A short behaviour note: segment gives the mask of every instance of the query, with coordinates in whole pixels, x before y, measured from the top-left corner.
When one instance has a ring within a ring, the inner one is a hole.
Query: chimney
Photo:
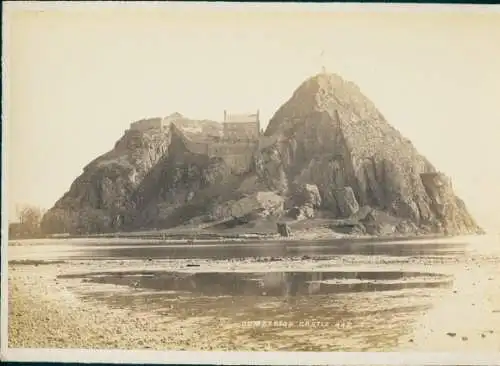
[[[228,111],[224,110],[224,123],[227,119],[227,112]]]

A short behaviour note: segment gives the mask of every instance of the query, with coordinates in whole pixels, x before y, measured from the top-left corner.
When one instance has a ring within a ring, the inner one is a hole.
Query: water
[[[234,339],[256,345],[273,344],[274,350],[390,350],[397,346],[400,339],[411,332],[414,322],[435,303],[435,299],[451,291],[455,278],[453,272],[471,252],[467,239],[390,241],[374,240],[341,240],[308,242],[198,243],[191,245],[153,241],[93,239],[87,242],[83,240],[52,243],[44,245],[9,247],[9,260],[50,260],[60,266],[58,280],[85,301],[101,303],[111,307],[177,319],[190,324],[196,329],[207,327],[220,334],[220,341],[224,344]]]
[[[384,242],[372,240],[368,241],[361,241],[335,240],[336,241],[300,242],[287,243],[283,242],[245,243],[200,243],[195,245],[183,244],[166,244],[161,242],[145,243],[118,243],[111,245],[104,243],[96,243],[89,245],[79,245],[80,252],[76,253],[73,251],[67,258],[93,259],[91,260],[108,259],[199,259],[221,260],[265,257],[288,258],[307,256],[313,256],[317,259],[328,259],[334,256],[352,255],[367,256],[390,256],[394,257],[417,256],[433,256],[456,255],[464,252],[467,242],[438,243],[431,241],[411,241],[402,243],[394,241]]]
[[[60,279],[75,278],[98,284],[110,284],[161,291],[166,291],[173,296],[180,293],[192,296],[262,296],[279,297],[324,295],[357,292],[388,291],[417,288],[430,288],[449,287],[453,281],[449,276],[433,273],[395,271],[353,272],[349,271],[329,272],[258,272],[254,273],[236,272],[221,272],[197,273],[154,271],[124,271],[120,272],[95,272],[83,274],[61,275]]]

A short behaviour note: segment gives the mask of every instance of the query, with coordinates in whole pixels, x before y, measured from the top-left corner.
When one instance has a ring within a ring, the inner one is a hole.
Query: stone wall
[[[206,155],[213,157],[222,158],[233,174],[241,174],[249,171],[253,163],[253,157],[259,146],[258,135],[257,123],[235,123],[229,125],[229,129],[234,133],[233,138],[227,136],[216,138],[207,137],[202,140],[194,140],[184,134],[182,129],[178,129],[178,135],[182,140],[187,150],[192,153]],[[246,135],[242,135],[241,131],[248,132]],[[176,127],[175,122],[172,126]]]
[[[247,122],[243,123],[239,122],[224,122],[224,126],[223,130],[225,139],[238,140],[258,140],[260,132],[259,131],[259,126],[258,122]]]
[[[188,138],[184,137],[182,139],[187,150],[195,154],[200,154],[207,155],[210,157],[215,157],[222,158],[224,161],[230,168],[233,174],[240,174],[248,171],[253,163],[253,155],[258,146],[258,142],[241,142],[237,143],[225,142],[210,143],[193,141]]]
[[[218,157],[222,158],[231,169],[234,174],[240,174],[249,171],[253,161],[253,155],[257,147],[257,142],[240,142],[238,143],[213,143],[208,146],[208,152],[209,156]]]
[[[149,119],[145,119],[137,121],[138,122],[131,123],[130,128],[131,130],[135,130],[142,131],[151,129],[156,128],[160,128],[164,127],[168,125],[169,121],[166,120],[161,118],[151,118]]]
[[[208,145],[208,155],[213,156],[222,157],[228,155],[248,154],[252,155],[257,146],[257,142],[250,141],[248,142],[228,142],[212,143]]]
[[[207,155],[211,157],[218,157],[223,159],[231,168],[235,173],[240,172],[247,171],[251,165],[253,160],[253,155],[257,147],[257,142],[225,143],[214,143],[196,142],[186,138],[182,138],[186,147],[191,153]]]
[[[202,142],[195,142],[187,138],[184,138],[183,141],[187,149],[188,150],[192,153],[196,154],[200,154],[209,155],[209,148],[210,144]]]

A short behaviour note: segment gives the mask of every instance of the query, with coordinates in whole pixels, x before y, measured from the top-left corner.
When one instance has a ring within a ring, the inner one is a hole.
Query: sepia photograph
[[[450,362],[454,364],[500,364],[500,6],[275,3],[65,2],[7,1],[3,3],[2,102],[2,360],[186,363],[339,364]]]

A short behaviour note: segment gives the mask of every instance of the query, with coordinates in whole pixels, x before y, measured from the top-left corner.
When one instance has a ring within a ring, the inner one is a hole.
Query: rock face
[[[112,150],[94,160],[85,167],[82,174],[74,181],[69,190],[43,217],[42,226],[44,232],[95,233],[122,230],[136,227],[137,215],[143,211],[142,199],[147,199],[151,190],[164,192],[156,179],[165,161],[175,160],[175,153],[183,154],[179,147],[178,131],[182,129],[182,137],[200,134],[211,136],[218,136],[222,129],[219,123],[210,121],[192,121],[177,113],[175,113],[165,118],[169,123],[162,126],[154,123],[162,119],[149,119],[132,123],[130,129],[126,130],[122,138],[117,142]],[[184,179],[194,181],[193,175],[196,171],[196,165],[191,165],[189,171],[183,172],[184,176],[170,176],[175,181]],[[145,123],[145,129],[134,128],[139,123]],[[188,200],[189,191],[183,199]],[[151,184],[157,184],[151,189]],[[174,156],[170,157],[171,152]]]
[[[285,223],[277,223],[277,228],[278,234],[282,237],[290,237],[291,235],[291,230],[289,226]]]
[[[315,211],[321,207],[322,200],[317,186],[312,184],[301,184],[293,187],[291,191],[287,206],[290,206],[288,210],[288,216],[297,219],[303,219],[314,218],[315,214]]]
[[[114,149],[96,159],[85,167],[83,173],[74,181],[69,190],[42,219],[42,227],[45,232],[91,233],[116,230],[127,224],[128,213],[135,207],[130,199],[135,190],[150,170],[167,151],[170,140],[170,134],[157,130],[152,129],[147,131],[127,130],[124,135],[115,145]]]
[[[330,210],[335,213],[338,217],[347,218],[351,216],[357,212],[360,208],[355,195],[351,187],[344,187],[340,188],[333,188],[330,190],[325,192],[325,196],[327,197],[326,201]]]
[[[418,153],[411,143],[389,124],[369,99],[364,96],[357,86],[333,74],[319,74],[305,81],[276,113],[271,120],[265,133],[266,136],[276,136],[277,142],[261,152],[263,164],[262,170],[279,171],[269,183],[274,190],[292,184],[308,183],[316,185],[322,198],[323,208],[332,212],[335,217],[344,218],[354,215],[360,206],[366,206],[385,213],[401,221],[412,223],[423,231],[432,232],[444,232],[443,225],[453,234],[477,232],[481,230],[468,213],[464,204],[454,193],[447,180],[443,183],[442,175],[422,156]]]
[[[291,194],[291,200],[295,206],[308,206],[315,209],[319,208],[321,205],[321,197],[317,186],[312,184],[302,184],[296,186]]]
[[[407,234],[432,232],[453,234],[474,233],[482,231],[468,213],[464,203],[454,193],[449,178],[439,172],[414,148],[412,144],[390,125],[369,99],[364,96],[356,85],[334,74],[319,74],[305,81],[277,111],[258,142],[239,140],[221,143],[222,125],[216,122],[189,120],[177,114],[165,125],[160,121],[161,128],[144,131],[128,131],[111,152],[93,161],[44,218],[44,226],[52,231],[83,231],[90,232],[120,229],[163,228],[186,224],[207,223],[254,214],[259,218],[293,216],[304,219],[325,215],[335,220],[349,220],[340,225],[346,230],[382,235],[398,232]]]

